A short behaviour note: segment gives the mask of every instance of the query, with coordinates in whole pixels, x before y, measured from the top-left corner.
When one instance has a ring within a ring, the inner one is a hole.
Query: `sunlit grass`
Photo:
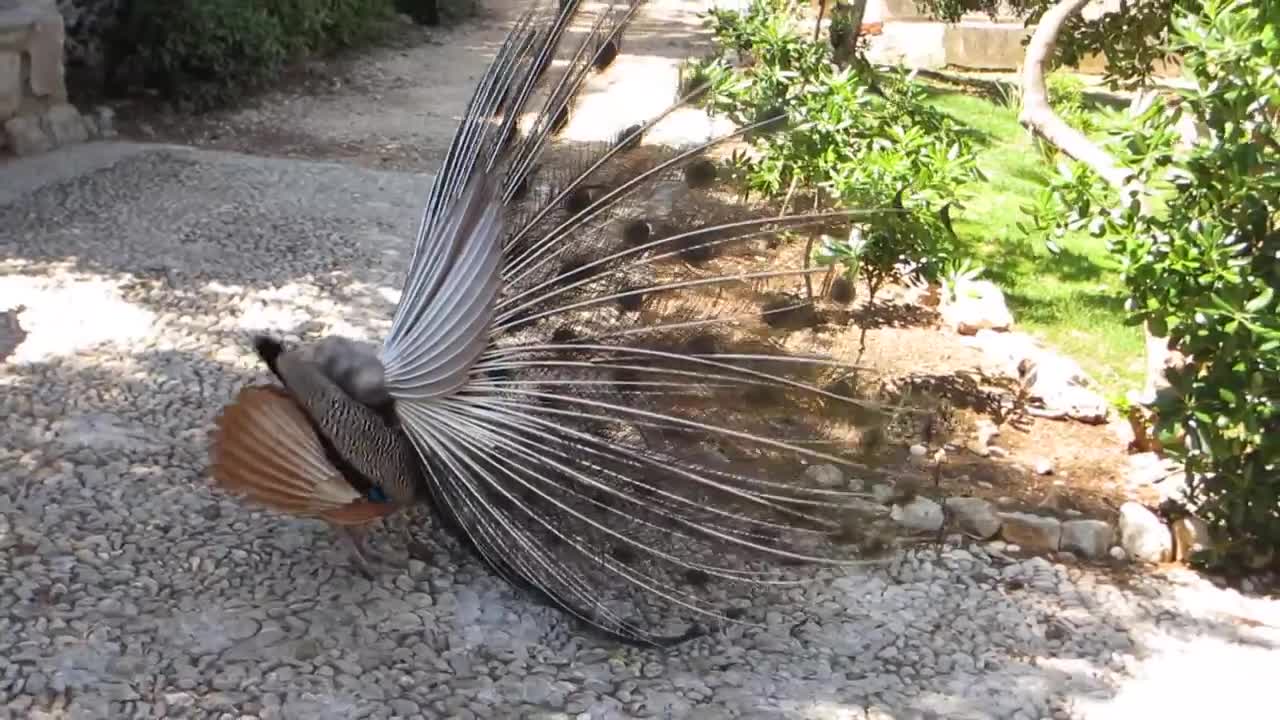
[[[975,132],[978,139],[979,165],[988,179],[969,187],[963,211],[954,214],[956,231],[969,243],[990,278],[1002,287],[1019,326],[1077,360],[1112,396],[1142,383],[1144,347],[1140,329],[1126,324],[1123,306],[1125,296],[1117,264],[1107,249],[1105,240],[1076,232],[1056,241],[1062,251],[1052,255],[1045,246],[1044,237],[1028,237],[1016,224],[1029,220],[1022,210],[1046,184],[1047,173],[1054,172],[1018,121],[1015,109],[980,97],[956,92],[939,92],[932,102]]]

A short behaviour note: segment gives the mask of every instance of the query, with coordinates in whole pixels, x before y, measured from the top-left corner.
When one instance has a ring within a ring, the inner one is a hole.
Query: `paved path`
[[[264,376],[243,342],[248,332],[378,334],[386,325],[428,177],[153,146],[93,144],[0,168],[0,314],[20,306],[19,331],[0,347],[0,518],[0,717],[144,718],[637,717],[708,718],[1126,718],[1275,717],[1269,684],[1280,664],[1280,603],[1241,597],[1188,575],[1140,577],[1124,585],[1083,568],[1012,559],[979,547],[916,550],[883,569],[820,581],[807,589],[756,597],[750,614],[766,627],[699,640],[670,654],[624,650],[578,635],[560,616],[525,602],[442,541],[431,560],[370,584],[340,566],[341,550],[322,526],[255,514],[205,488],[206,437],[213,415],[240,384]]]

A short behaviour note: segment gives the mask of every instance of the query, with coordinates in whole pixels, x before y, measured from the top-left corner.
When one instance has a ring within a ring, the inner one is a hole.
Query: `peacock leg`
[[[364,543],[364,530],[346,526],[338,527],[338,534],[346,546],[350,555],[352,567],[368,580],[372,581],[375,576],[374,565],[367,556],[367,549]]]

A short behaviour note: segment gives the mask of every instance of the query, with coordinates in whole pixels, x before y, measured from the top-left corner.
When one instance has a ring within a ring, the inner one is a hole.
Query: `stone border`
[[[940,506],[937,501],[919,495],[907,502],[890,505],[890,516],[899,526],[916,531],[940,531],[948,521],[965,535],[980,541],[1002,541],[1009,552],[1027,551],[1041,553],[1070,554],[1059,559],[1101,560],[1108,557],[1118,561],[1130,560],[1147,563],[1185,562],[1196,552],[1208,546],[1208,527],[1199,517],[1187,516],[1168,525],[1147,507],[1135,501],[1127,501],[1121,507],[1115,524],[1100,519],[1082,518],[1062,520],[1055,516],[1019,511],[1002,511],[988,499],[970,496],[947,497]]]
[[[1147,563],[1184,562],[1208,544],[1208,527],[1202,520],[1189,515],[1168,525],[1147,507],[1135,501],[1128,501],[1121,506],[1115,522],[1094,518],[1079,517],[1065,520],[1052,515],[1018,511],[1002,511],[993,501],[974,496],[950,496],[940,502],[920,494],[903,500],[890,482],[879,482],[866,489],[874,499],[875,512],[887,515],[899,528],[916,533],[937,533],[950,529],[979,542],[1001,542],[1003,551],[1054,554],[1058,559],[1134,561]],[[809,480],[826,489],[847,489],[856,492],[865,490],[859,479],[846,480],[844,472],[832,464],[815,464],[806,468],[804,474]]]

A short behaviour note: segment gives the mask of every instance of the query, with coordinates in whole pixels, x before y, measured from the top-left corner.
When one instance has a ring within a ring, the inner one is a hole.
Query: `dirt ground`
[[[940,327],[936,312],[901,301],[900,288],[883,290],[874,308],[860,299],[849,308],[824,301],[817,326],[796,334],[796,343],[824,349],[843,361],[857,358],[862,326],[868,327],[861,359],[888,394],[910,406],[929,409],[928,422],[891,423],[865,452],[870,477],[898,481],[911,477],[927,495],[978,495],[1009,509],[1032,509],[1068,518],[1079,514],[1110,519],[1125,499],[1153,500],[1151,488],[1132,488],[1127,481],[1129,462],[1125,444],[1112,426],[1031,418],[1009,423],[992,407],[997,393],[972,377],[980,353]],[[422,28],[404,22],[383,48],[312,62],[293,70],[274,88],[233,108],[195,118],[134,103],[117,106],[119,130],[127,139],[177,143],[252,154],[352,163],[377,169],[429,172],[440,162],[474,84],[524,3],[516,0],[484,0],[479,16],[452,27]],[[618,73],[638,113],[665,106],[671,97],[681,59],[704,52],[708,41],[695,14],[704,4],[661,0],[651,3],[627,32]],[[611,104],[588,93],[565,133],[583,141],[609,137],[626,124]],[[912,464],[908,448],[916,443],[947,450],[946,461],[937,467]],[[995,451],[985,455],[976,450],[975,430],[984,420],[1001,424]],[[705,117],[692,112],[683,131],[697,134],[711,127]],[[648,136],[645,143],[661,143],[664,138]],[[655,83],[667,88],[655,93]]]

